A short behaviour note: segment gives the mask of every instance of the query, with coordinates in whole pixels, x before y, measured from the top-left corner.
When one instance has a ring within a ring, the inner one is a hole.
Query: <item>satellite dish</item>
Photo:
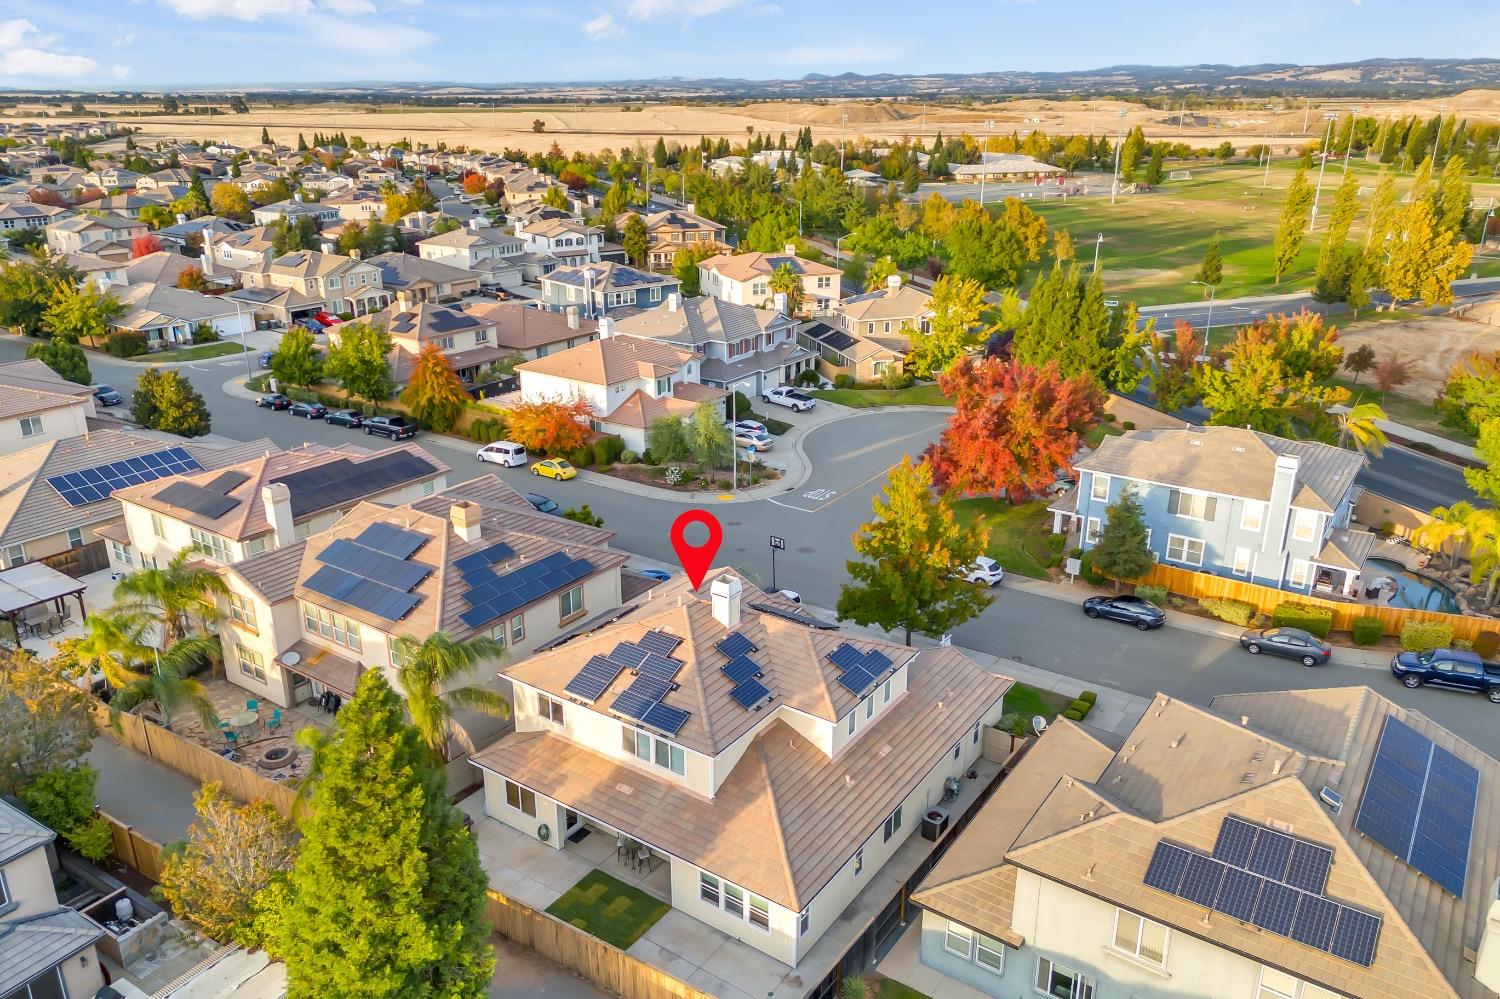
[[[1042,715],[1037,715],[1032,718],[1031,723],[1034,734],[1038,736],[1042,735],[1047,728],[1048,722]]]
[[[281,656],[281,661],[283,665],[293,667],[299,664],[301,660],[300,654],[294,651],[288,651]]]

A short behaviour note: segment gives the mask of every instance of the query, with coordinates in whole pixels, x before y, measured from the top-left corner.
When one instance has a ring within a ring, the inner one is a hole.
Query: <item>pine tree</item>
[[[333,733],[320,748],[309,817],[302,825],[303,838],[291,876],[268,893],[269,951],[285,962],[289,999],[335,995],[381,997],[426,996],[435,999],[477,999],[484,994],[495,963],[484,914],[486,883],[474,838],[463,826],[462,815],[447,801],[446,780],[415,729],[404,721],[402,702],[378,668],[362,673],[354,695],[337,717]]]
[[[1038,275],[1013,343],[1013,356],[1027,365],[1038,368],[1054,360],[1065,377],[1087,372],[1098,386],[1112,391],[1132,392],[1146,374],[1137,362],[1152,334],[1151,328],[1135,329],[1125,315],[1134,309],[1110,309],[1105,305],[1101,274],[1089,274],[1075,262],[1066,267],[1055,265],[1048,274]]]
[[[628,217],[624,225],[621,243],[628,259],[637,267],[645,267],[650,244],[649,235],[644,221],[640,215],[632,212]]]
[[[177,370],[169,369],[159,372],[152,393],[153,421],[148,425],[152,429],[185,437],[196,437],[208,434],[211,429],[211,418],[204,399]]]
[[[1164,175],[1163,166],[1163,154],[1161,144],[1153,145],[1145,173],[1145,182],[1148,187],[1157,187],[1162,183]]]
[[[272,141],[267,128],[263,126],[261,134],[261,144],[270,145]]]
[[[1217,231],[1209,241],[1203,260],[1194,279],[1207,285],[1215,287],[1222,283],[1223,277],[1223,261],[1219,235]]]
[[[1105,521],[1098,540],[1090,550],[1093,567],[1099,572],[1113,579],[1115,592],[1119,592],[1121,580],[1132,580],[1144,575],[1154,564],[1142,507],[1132,487],[1126,486],[1115,503],[1107,508]]]
[[[1324,302],[1342,301],[1346,297],[1351,264],[1347,240],[1348,234],[1358,207],[1358,181],[1355,174],[1346,172],[1335,194],[1329,217],[1329,224],[1320,250],[1316,273],[1315,297]]]
[[[1306,169],[1300,166],[1287,190],[1276,232],[1273,247],[1273,271],[1277,285],[1295,263],[1300,252],[1314,195],[1313,190],[1306,177]]]
[[[1136,125],[1128,134],[1124,141],[1120,154],[1119,178],[1122,184],[1129,184],[1134,183],[1139,163],[1145,151],[1145,140],[1142,128]]]

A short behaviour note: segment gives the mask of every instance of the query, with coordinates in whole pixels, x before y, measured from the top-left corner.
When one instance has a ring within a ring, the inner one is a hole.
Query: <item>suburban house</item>
[[[244,231],[250,228],[248,224],[212,215],[204,215],[196,218],[183,220],[173,225],[156,230],[154,234],[163,244],[172,246],[180,253],[196,243],[197,247],[201,250],[205,237],[205,233],[209,231],[220,234],[230,234]]]
[[[256,268],[271,261],[274,257],[274,235],[268,227],[258,226],[238,231],[220,231],[216,228],[204,233],[204,262],[211,261],[213,266],[226,271],[241,271]]]
[[[110,429],[42,443],[8,456],[0,465],[0,555],[6,569],[31,561],[41,561],[76,576],[104,568],[109,562],[100,529],[121,519],[121,504],[113,495],[117,489],[187,471],[220,469],[277,447],[266,438],[222,447],[150,431],[127,431]]]
[[[232,681],[284,707],[316,698],[326,691],[350,698],[359,675],[366,669],[382,669],[396,686],[394,638],[403,634],[420,640],[440,630],[460,641],[480,634],[504,642],[512,659],[521,659],[592,616],[621,606],[620,569],[628,557],[607,547],[614,533],[541,513],[493,475],[396,507],[362,501],[331,527],[291,544],[225,567],[222,574],[232,593],[219,628]],[[493,671],[468,681],[495,680]]]
[[[455,302],[464,296],[476,294],[481,286],[480,276],[471,271],[445,263],[437,262],[398,252],[390,252],[368,258],[368,262],[380,270],[383,287],[395,293],[398,299],[404,303],[412,303],[436,301]]]
[[[841,297],[841,273],[837,268],[798,257],[793,246],[788,245],[781,254],[758,253],[722,254],[699,262],[700,286],[704,294],[737,304],[764,307],[772,304],[771,277],[779,267],[788,266],[799,276],[803,289],[802,314],[810,316],[827,313],[836,307]]]
[[[295,223],[304,218],[311,218],[318,227],[335,224],[340,221],[341,213],[337,205],[304,201],[299,192],[294,198],[263,206],[256,206],[251,213],[255,225],[269,225],[283,219]]]
[[[808,349],[820,355],[819,371],[828,379],[847,374],[857,381],[878,381],[892,366],[900,372],[910,348],[908,330],[928,332],[933,314],[930,305],[931,296],[892,275],[885,287],[846,299],[838,304],[833,315],[805,323],[799,332],[799,340]]]
[[[512,165],[501,172],[498,178],[502,183],[506,202],[509,207],[518,208],[541,202],[550,190],[563,187],[556,180],[547,175],[523,165]]]
[[[645,433],[653,421],[666,415],[689,419],[700,402],[708,401],[721,403],[728,393],[699,383],[702,359],[695,353],[650,338],[612,335],[611,319],[599,320],[599,339],[517,365],[521,397],[527,401],[584,399],[594,411],[594,429],[619,435],[627,448],[638,452],[645,449]]]
[[[448,466],[417,445],[407,444],[376,453],[359,446],[328,447],[310,443],[289,451],[271,450],[231,466],[188,472],[124,488],[117,493],[124,519],[98,532],[111,543],[111,564],[119,571],[160,566],[188,547],[196,545],[202,557],[218,564],[229,564],[286,546],[329,528],[358,503],[369,501],[395,506],[445,488]]]
[[[1079,484],[1052,506],[1055,532],[1079,528],[1079,545],[1086,551],[1097,542],[1110,506],[1127,487],[1133,489],[1143,508],[1150,549],[1162,564],[1188,568],[1306,594],[1326,592],[1353,597],[1358,591],[1358,577],[1375,541],[1374,533],[1350,529],[1352,510],[1362,490],[1354,481],[1366,461],[1359,453],[1312,441],[1294,441],[1235,427],[1190,427],[1166,430],[1135,430],[1105,439],[1091,455],[1075,463]]]
[[[724,238],[726,230],[724,225],[695,214],[691,204],[685,209],[669,209],[642,215],[650,242],[646,262],[649,270],[671,270],[676,253],[685,247],[706,248],[715,250],[728,249]],[[628,219],[636,213],[627,211],[615,219],[615,230],[623,232]]]
[[[519,258],[525,251],[524,241],[500,227],[472,224],[466,227],[424,239],[415,247],[421,259],[478,272],[482,286],[490,287],[515,288],[522,284],[523,269]]]
[[[101,927],[76,910],[59,904],[53,874],[52,846],[57,833],[0,798],[0,994],[7,999],[64,999],[96,996],[105,983],[95,944],[105,936]]]
[[[912,962],[904,939],[882,963],[882,971],[931,995],[1012,997],[1037,991],[1050,996],[1244,996],[1262,999],[1395,999],[1414,996],[1482,999],[1500,992],[1500,854],[1492,840],[1500,816],[1499,763],[1421,714],[1405,710],[1365,686],[1220,695],[1205,710],[1159,693],[1129,735],[1104,742],[1091,731],[1062,719],[1049,727],[911,897],[921,906],[919,962]]]
[[[1010,680],[984,671],[951,647],[922,650],[850,635],[795,613],[795,604],[757,589],[730,570],[715,570],[699,590],[680,578],[658,589],[628,617],[503,670],[513,689],[515,731],[471,757],[484,774],[486,816],[556,850],[569,851],[579,830],[636,842],[667,870],[672,908],[794,969],[923,821],[922,814],[981,756],[981,729],[998,718]]]
[[[35,229],[43,228],[52,223],[73,217],[75,213],[70,209],[32,202],[28,200],[0,204],[0,230]]]
[[[495,302],[479,301],[466,304],[465,312],[492,325],[496,345],[504,349],[506,357],[517,354],[528,360],[583,344],[598,338],[598,321],[580,318],[578,310],[560,313],[540,309],[520,302]]]
[[[371,324],[384,326],[392,341],[390,364],[395,382],[402,386],[409,380],[412,368],[421,350],[429,344],[436,345],[460,379],[466,382],[474,382],[494,362],[513,353],[496,343],[493,324],[487,319],[458,306],[443,305],[429,301],[412,304],[403,299],[370,319]],[[330,342],[336,344],[340,339],[339,326],[333,326],[328,332]]]
[[[335,209],[340,218],[347,221],[368,222],[372,220],[383,220],[385,209],[384,197],[369,187],[347,187],[324,196],[318,203],[322,207]]]
[[[145,223],[112,215],[74,215],[46,225],[46,244],[54,254],[85,252],[99,253],[101,247],[111,243],[128,245],[135,237],[147,235],[149,228]]]
[[[527,252],[543,257],[555,257],[559,265],[570,266],[600,262],[600,249],[603,244],[603,230],[575,218],[546,218],[534,221],[519,220],[514,224],[515,235],[523,240]]]
[[[255,329],[253,310],[231,296],[214,296],[159,283],[130,284],[115,291],[115,296],[125,309],[120,315],[107,321],[110,332],[133,332],[144,336],[148,352],[193,344],[196,331],[202,326],[211,327],[222,340],[242,337]]]
[[[653,338],[702,356],[698,381],[715,388],[735,389],[754,397],[781,385],[793,384],[798,374],[813,367],[817,356],[796,342],[797,320],[782,313],[705,297],[686,299],[673,292],[658,306],[614,321],[618,334]]]
[[[380,268],[355,257],[325,252],[298,250],[275,258],[266,263],[241,270],[243,289],[230,297],[253,303],[258,310],[267,312],[283,323],[321,311],[358,317],[377,312],[391,303],[395,296],[383,287]]]
[[[981,162],[972,164],[950,164],[950,174],[957,180],[972,182],[983,180],[990,182],[1010,182],[1041,179],[1056,179],[1066,176],[1067,171],[1060,167],[1045,163],[1025,155],[1010,153],[986,152],[981,154]]]
[[[542,301],[547,309],[561,312],[573,308],[581,309],[588,318],[596,318],[624,310],[649,308],[665,300],[668,294],[680,291],[681,282],[674,277],[646,272],[616,262],[601,262],[554,270],[541,278]]]
[[[0,455],[7,455],[51,441],[83,435],[88,431],[88,419],[97,415],[91,388],[61,378],[41,360],[30,359],[0,364]]]

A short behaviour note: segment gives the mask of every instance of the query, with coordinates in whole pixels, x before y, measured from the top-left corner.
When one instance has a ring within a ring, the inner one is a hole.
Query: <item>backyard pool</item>
[[[1454,591],[1442,582],[1420,574],[1396,561],[1372,556],[1366,562],[1364,573],[1364,586],[1373,585],[1375,580],[1388,576],[1398,589],[1394,598],[1387,600],[1382,596],[1381,601],[1391,606],[1449,613],[1458,613],[1458,608]]]

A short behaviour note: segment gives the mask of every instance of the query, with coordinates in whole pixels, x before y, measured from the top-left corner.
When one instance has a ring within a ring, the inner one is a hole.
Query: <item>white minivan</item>
[[[481,462],[502,464],[507,467],[518,467],[526,465],[529,459],[526,449],[522,445],[507,441],[497,441],[483,446],[476,451],[476,458]]]

